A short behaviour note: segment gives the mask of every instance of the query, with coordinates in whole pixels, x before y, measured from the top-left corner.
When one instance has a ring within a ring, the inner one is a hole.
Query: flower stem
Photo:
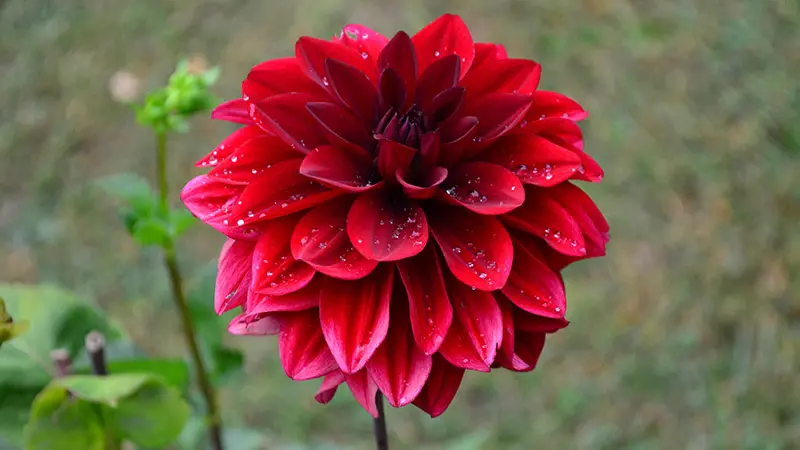
[[[378,417],[373,420],[373,431],[376,447],[377,450],[388,450],[388,438],[385,418],[383,396],[380,392],[377,392],[375,399],[378,413]]]
[[[179,313],[185,341],[188,347],[195,371],[195,375],[206,404],[207,423],[209,431],[212,450],[223,450],[222,435],[222,422],[215,390],[212,384],[200,352],[196,332],[183,287],[183,280],[177,260],[174,243],[170,240],[163,245],[164,262],[169,276],[174,302]],[[166,160],[166,133],[157,133],[157,169],[160,207],[166,214],[168,210],[168,190]]]

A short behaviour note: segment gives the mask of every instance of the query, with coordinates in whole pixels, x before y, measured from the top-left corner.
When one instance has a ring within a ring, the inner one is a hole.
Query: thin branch
[[[91,331],[86,337],[85,342],[85,346],[91,362],[92,368],[94,374],[104,376],[108,374],[105,356],[105,339],[102,334],[96,331]]]
[[[378,417],[373,420],[373,431],[376,447],[377,450],[388,450],[388,439],[384,408],[383,395],[379,392],[376,393],[376,404],[378,413]]]
[[[65,377],[69,375],[71,371],[71,363],[69,354],[66,349],[56,349],[51,352],[51,359],[55,368],[56,372],[56,377],[60,378]]]

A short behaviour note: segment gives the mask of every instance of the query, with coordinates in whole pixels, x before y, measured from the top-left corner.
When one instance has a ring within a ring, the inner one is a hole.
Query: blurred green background
[[[56,283],[96,300],[127,328],[140,346],[156,355],[182,355],[183,348],[157,249],[139,250],[119,222],[112,202],[90,186],[94,178],[127,170],[152,175],[154,140],[119,99],[164,84],[179,58],[195,56],[223,69],[216,92],[222,99],[235,97],[247,69],[262,60],[292,54],[295,39],[301,35],[329,37],[346,23],[362,23],[390,35],[399,28],[413,32],[445,11],[461,14],[478,40],[504,43],[512,56],[533,58],[543,65],[542,88],[565,92],[591,111],[584,125],[587,149],[607,171],[604,183],[586,187],[607,216],[613,230],[607,258],[580,263],[565,272],[572,325],[551,338],[535,373],[469,374],[448,413],[433,421],[413,407],[387,412],[394,449],[800,449],[800,187],[800,3],[796,0],[656,1],[634,0],[497,0],[359,2],[339,0],[257,1],[197,0],[0,0],[0,282]],[[330,406],[318,406],[312,398],[318,384],[290,382],[280,369],[275,339],[230,339],[247,352],[246,371],[223,391],[227,425],[254,428],[267,437],[265,448],[371,448],[371,422],[344,388]],[[171,177],[175,191],[196,172],[192,165],[235,127],[201,118],[192,122],[192,132],[171,140]],[[216,258],[223,238],[199,225],[181,242],[181,258],[187,273],[195,273]]]

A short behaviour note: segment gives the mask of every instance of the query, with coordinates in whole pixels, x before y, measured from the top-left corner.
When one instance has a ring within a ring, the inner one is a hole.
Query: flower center
[[[385,138],[398,142],[413,148],[419,148],[420,142],[420,137],[427,129],[425,124],[423,111],[418,106],[414,105],[404,114],[400,114],[395,108],[389,108],[375,127],[374,132],[375,139]]]

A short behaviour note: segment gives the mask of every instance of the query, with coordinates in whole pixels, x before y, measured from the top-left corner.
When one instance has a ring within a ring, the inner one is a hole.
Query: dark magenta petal
[[[341,371],[337,370],[330,373],[325,376],[322,383],[315,396],[316,401],[322,404],[326,404],[332,400],[336,392],[339,385],[345,382],[345,376]]]
[[[319,129],[319,125],[306,108],[306,104],[315,100],[311,95],[300,93],[289,93],[274,96],[260,103],[251,105],[250,113],[256,124],[263,129],[277,135],[292,147],[307,152],[328,141]]]
[[[276,315],[270,314],[256,313],[252,314],[244,313],[235,317],[230,323],[228,328],[228,332],[234,335],[263,336],[268,335],[275,335],[279,333],[280,327],[280,321]]]
[[[451,364],[467,369],[487,371],[494,361],[498,348],[501,344],[503,335],[502,317],[500,309],[493,295],[489,292],[474,290],[452,277],[445,276],[449,296],[453,301],[454,319],[449,332],[440,348],[440,352]]]
[[[394,103],[389,103],[400,111],[404,111],[413,97],[415,88],[418,71],[417,66],[417,60],[414,47],[409,36],[404,31],[399,31],[386,46],[381,53],[378,62],[378,69],[382,74],[382,78],[387,76],[387,68],[390,75],[393,72],[391,84],[394,86],[399,80],[403,93],[402,102]],[[382,80],[381,87],[382,95],[386,96]],[[394,100],[398,98],[396,93],[391,98]],[[396,92],[398,88],[392,86],[392,91]],[[385,97],[384,100],[390,100]]]
[[[287,376],[295,380],[307,380],[321,377],[337,369],[336,362],[327,345],[323,336],[319,321],[319,312],[316,308],[307,311],[288,313],[281,318],[279,348],[281,362]]]
[[[368,156],[356,155],[338,147],[330,146],[322,146],[316,148],[304,158],[299,170],[302,175],[349,192],[360,192],[377,187],[380,183],[380,179],[374,168],[372,161]]]
[[[250,107],[249,103],[242,99],[234,99],[225,102],[217,106],[211,113],[211,118],[217,120],[222,120],[247,125],[252,125],[254,122],[250,115]]]
[[[427,111],[435,97],[444,91],[455,87],[458,82],[460,71],[460,59],[458,55],[448,55],[434,62],[423,72],[418,81],[415,94],[416,104]]]
[[[465,88],[468,99],[476,99],[481,96],[495,92],[509,93],[530,94],[535,91],[538,85],[541,73],[541,66],[534,61],[522,59],[506,59],[478,67],[468,73],[459,84]]]
[[[349,24],[343,28],[340,36],[334,39],[357,51],[363,59],[373,62],[377,62],[379,54],[389,41],[385,36],[365,26],[356,24]]]
[[[262,132],[261,135],[240,144],[229,156],[219,163],[210,171],[209,175],[233,184],[248,184],[264,173],[268,167],[286,160],[302,156],[301,152],[292,148],[279,138]]]
[[[445,286],[438,253],[435,246],[431,244],[426,246],[423,252],[413,258],[405,259],[397,262],[397,267],[408,296],[411,325],[417,344],[424,353],[430,355],[436,353],[448,332],[453,316],[451,304]]]
[[[345,379],[351,392],[358,403],[371,415],[376,418],[379,416],[377,408],[376,399],[378,388],[374,381],[368,373],[366,369],[363,369],[358,372],[351,374],[345,374]]]
[[[426,208],[426,212],[433,236],[441,249],[450,271],[463,283],[481,290],[490,291],[503,288],[510,273],[513,260],[513,249],[510,237],[504,227],[496,217],[479,215],[459,207],[437,204]]]
[[[581,166],[581,158],[573,151],[568,150],[540,136],[514,134],[503,137],[481,154],[478,158],[503,166],[514,172],[523,183],[546,187],[554,186],[572,177]]]
[[[337,43],[311,37],[301,37],[296,44],[296,58],[301,68],[309,78],[330,92],[334,92],[326,76],[325,65],[327,59],[340,61],[354,67],[365,74],[372,82],[376,82],[378,73],[373,63],[362,57],[361,53],[347,46]]]
[[[409,320],[409,313],[408,304],[404,301],[405,293],[401,284],[395,291],[392,301],[391,312],[391,323],[386,338],[367,364],[368,372],[390,404],[395,407],[402,407],[412,402],[423,388],[426,382],[432,366],[432,357],[426,354],[416,345]]]
[[[389,324],[389,310],[394,278],[394,266],[390,264],[382,264],[366,278],[355,281],[345,281],[332,278],[326,278],[321,290],[320,301],[320,321],[325,338],[341,370],[347,374],[353,374],[362,369],[386,336]]]
[[[348,143],[352,143],[362,147],[367,147],[373,144],[373,137],[365,126],[363,121],[359,119],[346,109],[334,103],[322,102],[312,102],[305,105],[312,116],[327,133],[330,143],[335,145],[343,142]]]
[[[381,111],[386,111],[386,114],[392,114],[397,111],[404,111],[407,103],[407,90],[401,77],[393,69],[389,68],[383,70],[380,76],[379,87],[379,107]]]
[[[326,100],[329,96],[324,89],[305,75],[295,57],[269,60],[261,63],[252,68],[242,86],[243,98],[252,103],[258,103],[264,101],[270,97],[280,94],[299,92],[310,94],[319,100]]]
[[[438,190],[437,188],[447,177],[448,173],[447,169],[440,167],[435,167],[421,178],[415,179],[413,181],[408,179],[408,171],[403,171],[399,170],[396,175],[397,180],[403,188],[403,192],[407,197],[415,199],[425,199],[432,198]]]
[[[426,108],[431,127],[436,127],[437,125],[445,122],[456,113],[462,104],[464,97],[464,88],[460,87],[454,87],[443,91],[434,97]]]
[[[266,169],[263,175],[252,182],[244,189],[232,213],[231,219],[236,225],[241,226],[255,222],[284,216],[307,209],[341,195],[344,191],[338,190],[332,190],[321,184],[304,176],[299,173],[302,160],[298,158],[281,162]]]
[[[422,209],[417,203],[401,197],[393,197],[384,189],[378,189],[362,193],[352,205],[347,220],[347,231],[351,241],[357,250],[368,259],[379,261],[395,261],[411,257],[421,252],[428,241],[428,223]]]
[[[467,162],[454,167],[449,170],[449,176],[440,186],[440,197],[452,203],[461,205],[479,214],[494,215],[506,213],[523,204],[526,196],[523,187],[518,177],[504,167],[494,164],[482,162]]]
[[[509,370],[520,372],[526,372],[534,369],[544,345],[544,333],[530,333],[523,330],[517,330],[516,327],[514,308],[506,299],[498,299],[498,303],[501,309],[503,316],[503,326],[504,332],[502,345],[498,354],[496,362],[501,366]]]
[[[395,175],[398,171],[403,171],[409,167],[418,151],[415,149],[402,144],[398,142],[384,139],[379,142],[378,149],[378,169],[386,182],[393,183],[395,180]]]
[[[377,92],[375,86],[363,73],[354,67],[336,60],[331,59],[326,61],[326,73],[336,94],[341,102],[352,110],[362,121],[366,126],[371,127],[377,119]]]
[[[448,407],[454,398],[461,383],[465,371],[461,368],[456,367],[447,362],[441,355],[437,354],[432,357],[432,368],[426,384],[424,388],[412,403],[434,418],[442,414]]]
[[[503,221],[510,226],[533,234],[540,237],[554,249],[566,255],[582,256],[586,254],[585,242],[579,225],[566,209],[562,206],[549,194],[547,189],[530,186],[526,186],[526,200],[523,205],[502,217]]]
[[[379,262],[365,258],[353,247],[346,230],[347,215],[352,204],[352,197],[333,200],[316,207],[303,216],[295,227],[291,239],[291,246],[293,257],[306,262],[319,271],[331,277],[349,280],[363,278],[373,271]]]
[[[228,239],[222,249],[218,263],[218,271],[215,290],[215,310],[217,314],[222,314],[245,303],[250,289],[251,269],[254,247],[253,243],[248,241],[239,241]]]
[[[297,261],[292,255],[290,247],[290,238],[294,227],[298,219],[295,215],[265,222],[262,229],[262,234],[255,246],[252,262],[253,282],[252,288],[255,293],[270,295],[282,295],[296,291],[307,285],[314,276],[315,270],[307,264],[301,261]]]
[[[555,92],[543,91],[536,91],[532,93],[532,102],[528,117],[532,120],[539,120],[554,117],[558,117],[574,121],[579,121],[586,118],[588,114],[578,103],[566,96]]]
[[[563,282],[558,274],[552,271],[545,263],[535,248],[523,245],[521,241],[515,241],[514,249],[515,259],[511,274],[506,285],[502,289],[503,294],[512,302],[524,311],[546,317],[559,319],[564,317],[566,312],[566,298]]]
[[[465,74],[469,69],[475,57],[475,52],[472,38],[469,30],[460,17],[450,14],[445,14],[436,19],[413,36],[412,41],[416,51],[419,70],[421,74],[435,61],[452,54],[458,55],[461,62],[461,73]]]

